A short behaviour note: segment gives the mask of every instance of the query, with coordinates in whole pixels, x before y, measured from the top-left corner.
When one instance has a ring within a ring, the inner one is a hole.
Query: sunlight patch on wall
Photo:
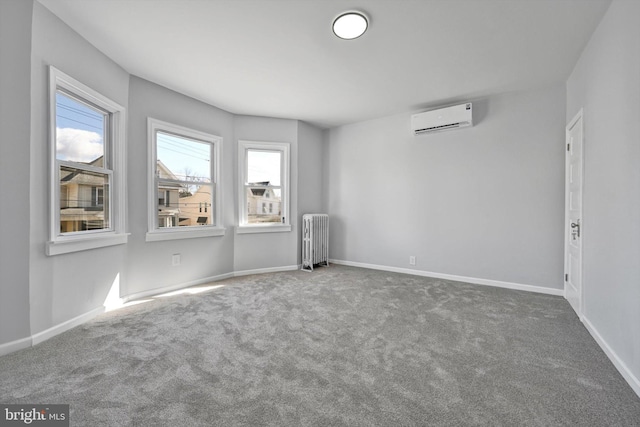
[[[118,273],[115,278],[103,304],[105,311],[110,311],[119,308],[123,306],[123,301],[120,297],[120,274]]]

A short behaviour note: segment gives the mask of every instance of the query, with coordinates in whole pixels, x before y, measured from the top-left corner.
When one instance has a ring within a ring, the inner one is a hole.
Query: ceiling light
[[[333,32],[338,38],[349,40],[357,38],[364,34],[368,27],[368,19],[362,12],[345,12],[336,18],[333,23]]]

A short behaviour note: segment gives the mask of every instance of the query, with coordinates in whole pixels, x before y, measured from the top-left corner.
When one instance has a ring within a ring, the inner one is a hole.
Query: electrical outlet
[[[410,256],[409,259],[409,264],[412,265],[416,265],[416,257],[414,256]]]
[[[181,264],[181,254],[173,254],[172,257],[172,266],[177,266]]]

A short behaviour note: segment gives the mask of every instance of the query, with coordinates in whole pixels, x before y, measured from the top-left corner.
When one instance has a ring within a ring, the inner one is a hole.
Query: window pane
[[[104,112],[74,99],[57,90],[56,95],[56,159],[84,163],[100,167],[105,167],[104,161],[105,147],[104,140],[109,116]]]
[[[213,185],[197,185],[179,184],[168,182],[160,181],[158,187],[158,210],[157,219],[159,228],[207,225],[215,225],[213,214],[212,198],[213,194]]]
[[[248,168],[247,175],[248,184],[272,185],[277,186],[281,186],[281,152],[277,151],[248,150],[247,155]]]
[[[160,178],[198,182],[211,182],[211,144],[161,132],[157,132],[156,139],[156,143],[158,167],[158,175]]]
[[[60,233],[66,233],[79,231],[109,229],[109,209],[108,205],[109,183],[109,175],[85,171],[65,166],[60,166]]]
[[[247,219],[249,224],[270,223],[281,223],[282,210],[281,195],[281,189],[277,189],[260,187],[249,187],[246,189],[247,195],[247,203],[248,211]]]

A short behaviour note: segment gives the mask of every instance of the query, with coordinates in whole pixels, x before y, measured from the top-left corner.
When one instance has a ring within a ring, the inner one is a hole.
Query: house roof
[[[93,185],[104,185],[105,183],[103,176],[80,170],[67,168],[63,167],[62,169],[60,181],[63,183],[71,183]],[[88,163],[89,165],[102,167],[103,165],[104,156],[101,156]]]
[[[169,179],[174,180],[178,180],[177,176],[160,160],[158,158],[157,163],[157,168],[158,176],[161,178]]]
[[[584,47],[612,0],[447,0],[369,0],[352,3],[341,0],[291,1],[279,0],[162,0],[148,1],[76,0],[38,0],[86,39],[130,73],[233,113],[305,120],[323,128],[474,99],[495,93],[543,87],[566,81]],[[360,9],[370,17],[369,30],[361,37],[348,42],[332,35],[331,24],[338,15],[350,8]]]

